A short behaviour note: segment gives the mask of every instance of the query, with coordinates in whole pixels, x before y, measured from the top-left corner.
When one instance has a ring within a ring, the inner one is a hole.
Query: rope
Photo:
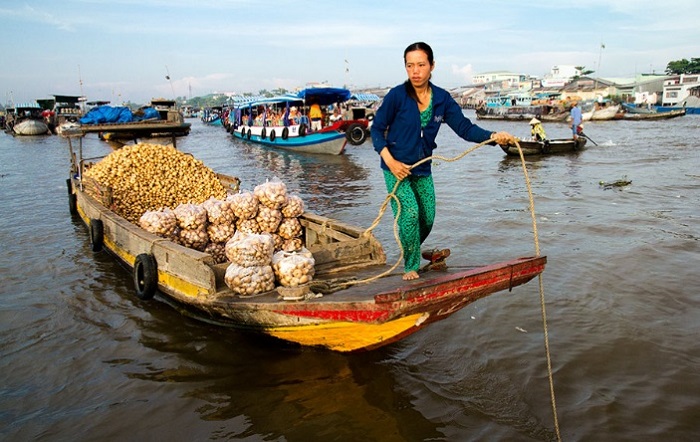
[[[558,442],[562,440],[559,427],[553,379],[549,342],[544,292],[544,284],[541,272],[538,276],[540,301],[543,326],[545,349],[551,403],[555,430]],[[532,192],[531,184],[526,166],[524,155],[520,146],[519,142],[515,141],[520,157],[529,198],[529,207],[532,220],[533,231],[535,252],[536,256],[540,256],[540,251],[535,211],[534,206],[534,198]]]
[[[395,200],[397,204],[397,213],[394,219],[393,229],[395,238],[400,250],[399,258],[391,268],[380,274],[365,279],[348,281],[338,284],[340,288],[363,283],[367,283],[381,278],[393,272],[400,264],[403,254],[403,250],[398,233],[398,220],[401,210],[401,205],[395,193],[401,181],[399,180],[395,185],[392,192],[388,194],[381,206],[378,215],[373,223],[362,235],[368,235],[379,223],[384,214],[391,199]],[[562,440],[559,427],[556,404],[547,324],[543,278],[540,272],[538,279],[545,348],[551,403],[555,430],[558,442]],[[536,256],[540,256],[540,249],[532,188],[523,153],[520,144],[516,141],[528,193],[529,209],[531,216],[533,231],[535,252]],[[423,159],[410,166],[410,170],[425,162],[434,159],[438,159],[448,162],[453,162],[458,160],[477,149],[493,142],[492,138],[466,150],[455,157],[451,158],[435,155]]]
[[[395,240],[400,250],[399,257],[394,265],[387,270],[377,275],[365,279],[349,281],[345,282],[343,286],[347,287],[358,284],[368,283],[389,275],[399,266],[403,256],[403,248],[400,239],[398,229],[398,220],[401,213],[401,205],[395,193],[401,182],[399,179],[394,186],[393,190],[389,193],[380,207],[379,213],[372,224],[362,233],[365,237],[377,226],[384,215],[389,202],[393,199],[397,202],[397,213],[394,218],[393,229]],[[434,155],[420,160],[409,167],[409,171],[421,164],[434,159],[438,159],[447,162],[455,162],[477,149],[494,141],[489,139],[468,149],[456,156],[450,158],[438,155]]]

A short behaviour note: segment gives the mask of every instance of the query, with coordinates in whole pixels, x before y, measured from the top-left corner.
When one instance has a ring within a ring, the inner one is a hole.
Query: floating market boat
[[[247,297],[236,295],[225,282],[225,273],[230,263],[217,264],[212,255],[189,248],[148,232],[110,209],[113,205],[111,190],[85,177],[86,160],[82,159],[82,137],[77,153],[69,137],[72,164],[68,185],[69,207],[72,214],[79,216],[88,228],[93,251],[106,249],[133,272],[135,295],[142,299],[157,297],[185,314],[206,322],[262,334],[305,346],[321,347],[340,352],[351,352],[374,349],[399,340],[453,314],[472,302],[496,292],[508,290],[527,282],[544,271],[547,257],[529,257],[469,268],[450,268],[444,259],[426,268],[419,280],[403,281],[401,272],[393,272],[384,277],[375,279],[392,267],[387,265],[383,248],[370,232],[329,218],[306,213],[299,217],[303,230],[303,246],[314,255],[315,275],[304,291],[291,294],[282,287]],[[222,184],[234,192],[238,184],[235,178],[219,175]]]
[[[103,140],[112,141],[137,140],[141,138],[170,137],[174,146],[177,137],[189,135],[191,124],[185,122],[182,114],[175,105],[175,100],[155,99],[150,104],[134,114],[129,108],[122,106],[101,105],[94,107],[79,120],[80,124],[76,127],[68,127],[63,130],[63,136],[74,137],[79,134],[97,133]]]
[[[351,92],[345,88],[315,87],[305,89],[297,93],[267,98],[249,102],[235,108],[231,132],[235,138],[270,147],[306,153],[339,155],[344,151],[347,141],[356,146],[364,143],[367,136],[368,119],[340,120],[327,125],[316,131],[312,131],[306,110],[310,104],[315,103],[321,106],[336,105],[348,101],[352,96]],[[298,117],[291,113],[298,110]]]
[[[670,119],[686,115],[686,109],[680,109],[664,112],[660,112],[654,107],[649,108],[643,107],[639,107],[627,104],[622,104],[625,111],[623,118],[625,120],[647,120]]]
[[[49,127],[42,115],[43,109],[37,104],[27,103],[18,105],[13,108],[12,112],[8,112],[7,118],[5,124],[7,131],[15,135],[26,136],[45,135],[50,134]]]
[[[519,144],[524,155],[543,155],[567,153],[583,150],[587,142],[586,137],[580,136],[575,141],[571,138],[561,139],[554,139],[542,141],[528,140],[519,140]],[[501,146],[502,150],[508,155],[519,156],[519,152],[516,146]]]

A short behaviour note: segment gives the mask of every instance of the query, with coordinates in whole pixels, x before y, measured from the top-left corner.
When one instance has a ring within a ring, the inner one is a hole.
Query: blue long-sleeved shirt
[[[446,90],[439,88],[430,83],[432,91],[433,109],[433,116],[425,128],[421,129],[420,114],[416,101],[409,96],[404,83],[392,88],[384,98],[383,103],[377,111],[371,127],[371,133],[372,141],[375,151],[380,152],[387,147],[395,159],[409,165],[413,164],[424,158],[431,156],[433,151],[437,146],[435,140],[440,127],[443,122],[452,128],[456,134],[465,140],[478,143],[488,140],[492,133],[474,124],[464,116],[460,107]],[[428,161],[411,170],[412,174],[424,176],[430,175],[432,162]],[[386,170],[390,170],[382,158],[381,167]]]

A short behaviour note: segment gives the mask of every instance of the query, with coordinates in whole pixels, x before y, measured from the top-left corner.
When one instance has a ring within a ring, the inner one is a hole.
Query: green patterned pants
[[[399,235],[403,251],[404,264],[405,272],[416,271],[420,269],[421,255],[420,247],[431,231],[434,222],[436,206],[434,184],[432,176],[416,176],[410,175],[400,183],[396,191],[396,195],[401,205],[401,211],[398,221]],[[387,191],[392,192],[398,179],[389,171],[383,170]],[[392,198],[391,205],[395,218],[397,213],[397,202]]]

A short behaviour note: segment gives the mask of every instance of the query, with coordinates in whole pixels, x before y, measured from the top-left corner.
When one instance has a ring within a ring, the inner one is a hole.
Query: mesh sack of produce
[[[235,225],[231,224],[209,224],[206,229],[211,242],[225,243],[231,238],[232,238],[236,231]]]
[[[216,263],[222,263],[227,262],[227,258],[225,252],[225,243],[210,242],[205,246],[204,252],[210,254]]]
[[[179,234],[179,243],[184,246],[192,249],[200,251],[204,251],[206,246],[209,241],[209,237],[206,228],[199,229],[180,229]]]
[[[273,237],[274,243],[275,251],[278,251],[282,249],[285,239],[280,236],[279,234],[275,233],[271,233],[272,239]]]
[[[303,232],[302,226],[300,222],[297,218],[284,218],[279,225],[277,233],[284,239],[291,239],[301,237]]]
[[[239,192],[239,193],[227,196],[226,201],[228,201],[233,212],[236,218],[241,219],[251,219],[255,217],[258,210],[259,202],[252,192],[243,190]]]
[[[272,209],[266,206],[261,205],[255,218],[261,232],[273,233],[277,231],[283,217],[281,211],[277,209]]]
[[[236,223],[236,230],[245,233],[256,234],[261,233],[260,227],[254,217],[253,219],[238,219]]]
[[[303,242],[302,238],[293,238],[289,239],[285,239],[280,250],[288,252],[297,252],[301,250],[304,246],[304,242]]]
[[[272,209],[280,209],[285,204],[287,197],[287,192],[286,185],[276,177],[271,180],[259,185],[254,188],[254,194],[260,203],[265,206]]]
[[[178,226],[175,214],[170,210],[166,208],[166,209],[154,211],[147,211],[140,217],[139,222],[140,227],[149,232],[162,237],[171,238],[177,233]]]
[[[301,216],[305,212],[303,201],[299,196],[295,195],[288,195],[284,204],[281,209],[283,216],[287,218],[292,218]]]
[[[284,287],[294,287],[308,283],[312,280],[315,273],[315,261],[313,257],[303,253],[293,253],[282,251],[274,253],[272,260],[272,266],[277,282]]]
[[[230,201],[226,200],[220,200],[213,198],[211,198],[202,203],[202,207],[207,211],[208,222],[211,224],[233,224],[236,218]]]
[[[174,210],[174,212],[178,222],[178,226],[182,229],[193,230],[206,230],[207,218],[207,211],[200,205],[193,204],[187,203],[189,204],[179,204]]]
[[[232,263],[227,267],[224,278],[225,283],[233,292],[242,296],[250,296],[269,291],[274,290],[275,286],[275,275],[270,265],[245,267]]]
[[[274,251],[274,241],[270,234],[253,234],[237,231],[231,239],[226,243],[225,250],[226,255],[229,261],[240,266],[244,267],[269,265],[271,261]]]

